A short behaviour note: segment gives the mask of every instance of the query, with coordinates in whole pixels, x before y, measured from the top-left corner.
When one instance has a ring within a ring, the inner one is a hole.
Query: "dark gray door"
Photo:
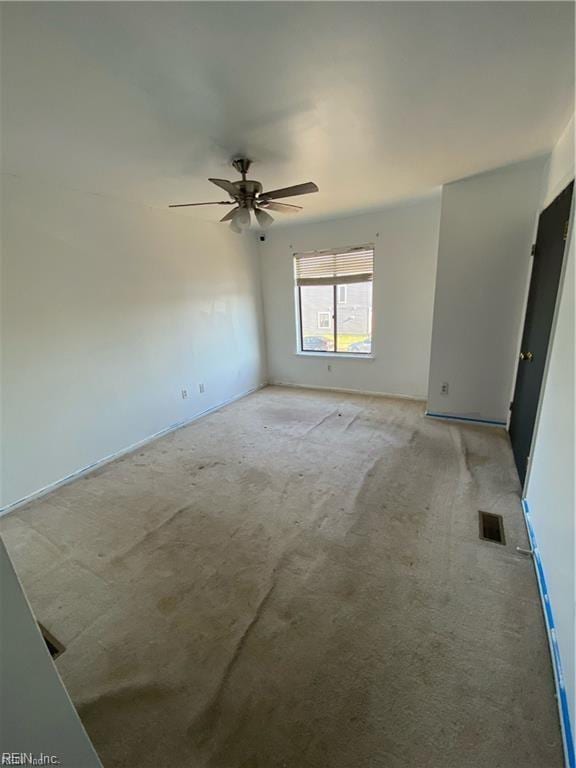
[[[524,483],[549,343],[563,262],[573,188],[574,181],[540,214],[527,306],[510,423],[510,435],[516,464],[521,482]]]

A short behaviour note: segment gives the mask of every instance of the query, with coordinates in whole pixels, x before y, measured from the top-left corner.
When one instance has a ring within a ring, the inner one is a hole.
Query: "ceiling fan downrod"
[[[242,181],[246,181],[246,177],[249,169],[252,163],[250,159],[242,157],[238,157],[233,159],[232,164],[235,169],[240,173],[242,177]]]

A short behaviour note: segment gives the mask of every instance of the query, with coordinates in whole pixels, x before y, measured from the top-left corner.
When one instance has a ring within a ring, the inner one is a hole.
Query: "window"
[[[299,349],[304,352],[325,352],[364,355],[372,353],[372,304],[373,246],[362,246],[336,251],[324,251],[295,254],[295,270],[299,325]]]

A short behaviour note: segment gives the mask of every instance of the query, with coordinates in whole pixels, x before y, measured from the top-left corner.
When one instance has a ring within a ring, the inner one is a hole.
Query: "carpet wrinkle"
[[[514,500],[518,500],[518,492],[515,488],[498,495],[486,505],[486,509],[483,511],[492,511],[500,506],[504,500],[510,497]]]
[[[111,609],[105,611],[100,615],[95,617],[91,622],[75,634],[74,637],[67,641],[67,650],[69,650],[72,644],[82,640],[84,635],[91,633],[102,621],[106,620]],[[57,630],[56,625],[53,634],[57,635]]]
[[[40,573],[37,574],[35,578],[28,579],[22,578],[25,587],[31,586],[36,582],[45,578],[50,578],[53,572],[63,565],[69,558],[65,557],[63,559],[56,561],[49,567]]]
[[[472,454],[465,435],[460,434],[460,440],[461,446],[460,450],[465,471],[473,482],[477,485],[477,479],[475,471],[477,467],[475,462],[473,460],[473,454]]]
[[[97,579],[102,582],[108,587],[112,586],[112,582],[106,578],[105,574],[97,571],[90,567],[88,563],[84,560],[78,559],[73,557],[67,558],[67,559],[70,564],[75,564],[81,569],[89,573]]]
[[[41,531],[36,529],[32,524],[26,521],[20,521],[7,514],[0,522],[1,537],[7,549],[10,553],[18,570],[20,580],[26,588],[37,580],[42,578],[61,566],[64,561],[68,559],[68,555],[63,551],[63,547],[58,545],[48,536]],[[30,563],[20,565],[20,549],[26,543],[30,548],[29,534],[37,535],[40,542],[49,548],[45,558],[49,560],[48,566],[38,560],[33,569]],[[18,522],[18,526],[13,526],[14,522]]]
[[[338,415],[339,409],[337,408],[332,411],[326,415],[313,425],[304,432],[301,437],[304,438],[314,431],[320,427],[326,422],[333,417]]]
[[[359,411],[361,412],[356,413],[352,418],[347,424],[344,431],[348,431],[358,420],[363,413],[363,411]]]
[[[246,625],[240,636],[236,641],[233,651],[221,674],[216,688],[208,704],[200,714],[195,717],[188,730],[189,734],[195,737],[201,744],[210,739],[216,721],[220,715],[222,701],[231,678],[242,654],[262,617],[277,585],[278,573],[286,559],[287,555],[283,555],[272,571],[269,585],[257,604],[250,621]]]
[[[402,465],[406,459],[405,452],[401,449],[396,449],[392,457],[378,457],[367,467],[354,494],[353,501],[356,512],[354,520],[348,532],[357,534],[366,524],[374,534],[383,527],[384,523],[401,515],[404,521],[406,513],[410,516],[411,522],[419,527],[424,516],[422,506],[414,499],[405,497],[410,491],[410,486],[403,481],[394,479],[391,483],[390,478],[401,477],[400,472],[395,472],[395,467]]]
[[[460,430],[450,424],[449,429],[450,436],[453,446],[453,453],[459,467],[459,478],[463,480],[467,478],[471,480],[473,479],[468,462],[467,452],[464,440]]]
[[[144,546],[158,534],[162,529],[170,526],[177,518],[193,509],[193,505],[187,505],[177,509],[167,518],[159,523],[153,528],[147,532],[124,551],[115,555],[111,560],[112,563],[120,563],[128,557],[134,552]]]
[[[42,530],[41,526],[35,525],[33,520],[28,520],[26,524],[32,530],[36,533],[46,542],[52,546],[56,547],[61,551],[65,553],[68,548],[60,542],[54,541],[47,533]]]

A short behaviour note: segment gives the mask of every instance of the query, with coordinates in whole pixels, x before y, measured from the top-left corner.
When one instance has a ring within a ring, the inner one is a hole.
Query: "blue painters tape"
[[[482,419],[477,419],[469,417],[462,416],[448,415],[450,414],[437,413],[426,411],[425,415],[434,418],[449,419],[474,423],[485,424],[500,426],[506,427],[506,421],[501,421]]]
[[[551,650],[552,663],[554,671],[566,759],[567,764],[569,768],[576,768],[576,759],[570,715],[555,625],[545,574],[531,520],[531,515],[527,499],[522,499],[522,506],[531,547],[533,552],[536,574],[546,622]]]

